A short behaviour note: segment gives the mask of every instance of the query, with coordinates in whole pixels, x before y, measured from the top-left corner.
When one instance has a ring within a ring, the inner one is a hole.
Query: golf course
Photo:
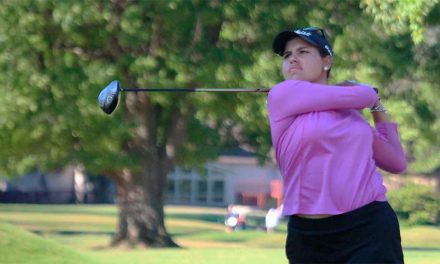
[[[51,263],[89,263],[93,264],[142,263],[189,263],[193,264],[210,263],[286,263],[283,246],[286,232],[284,220],[273,233],[267,233],[260,227],[264,216],[256,214],[249,219],[249,229],[235,232],[225,232],[223,221],[225,209],[219,208],[169,206],[165,207],[166,215],[166,226],[181,248],[161,249],[148,248],[108,247],[116,227],[117,209],[114,205],[41,205],[1,204],[0,209],[0,263],[30,263],[34,264]],[[407,226],[403,223],[401,229],[406,263],[417,264],[433,264],[440,263],[440,228],[433,226]]]

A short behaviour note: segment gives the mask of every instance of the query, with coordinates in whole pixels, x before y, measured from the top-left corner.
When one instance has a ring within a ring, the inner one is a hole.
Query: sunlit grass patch
[[[62,263],[66,264],[87,263],[96,263],[93,257],[87,255],[76,251],[74,249],[58,244],[52,240],[46,239],[28,232],[16,226],[3,223],[0,223],[0,249],[1,263],[14,263],[31,264]]]
[[[440,226],[416,226],[414,227],[409,227],[401,229],[402,243],[404,247],[432,248],[436,248],[440,251]]]

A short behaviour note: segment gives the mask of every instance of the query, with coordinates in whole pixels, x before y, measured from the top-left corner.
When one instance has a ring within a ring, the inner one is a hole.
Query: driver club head
[[[120,87],[119,82],[120,81],[114,80],[103,89],[100,93],[98,97],[99,104],[101,108],[106,114],[110,114],[114,111],[118,104],[119,94],[120,90],[121,91]]]

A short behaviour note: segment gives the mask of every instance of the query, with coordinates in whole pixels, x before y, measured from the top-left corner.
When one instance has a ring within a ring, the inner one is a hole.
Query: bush
[[[406,220],[408,224],[412,225],[421,224],[439,224],[440,206],[440,195],[434,191],[431,187],[423,185],[413,184],[409,184],[397,190],[389,191],[388,196],[389,202],[393,207],[400,219]]]

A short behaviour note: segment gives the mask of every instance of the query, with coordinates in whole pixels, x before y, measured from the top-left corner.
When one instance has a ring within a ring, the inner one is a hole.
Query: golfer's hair
[[[318,50],[321,57],[324,58],[327,56],[330,56],[327,51],[319,47],[317,47]],[[333,68],[331,66],[327,72],[327,79],[329,78],[331,69]]]

